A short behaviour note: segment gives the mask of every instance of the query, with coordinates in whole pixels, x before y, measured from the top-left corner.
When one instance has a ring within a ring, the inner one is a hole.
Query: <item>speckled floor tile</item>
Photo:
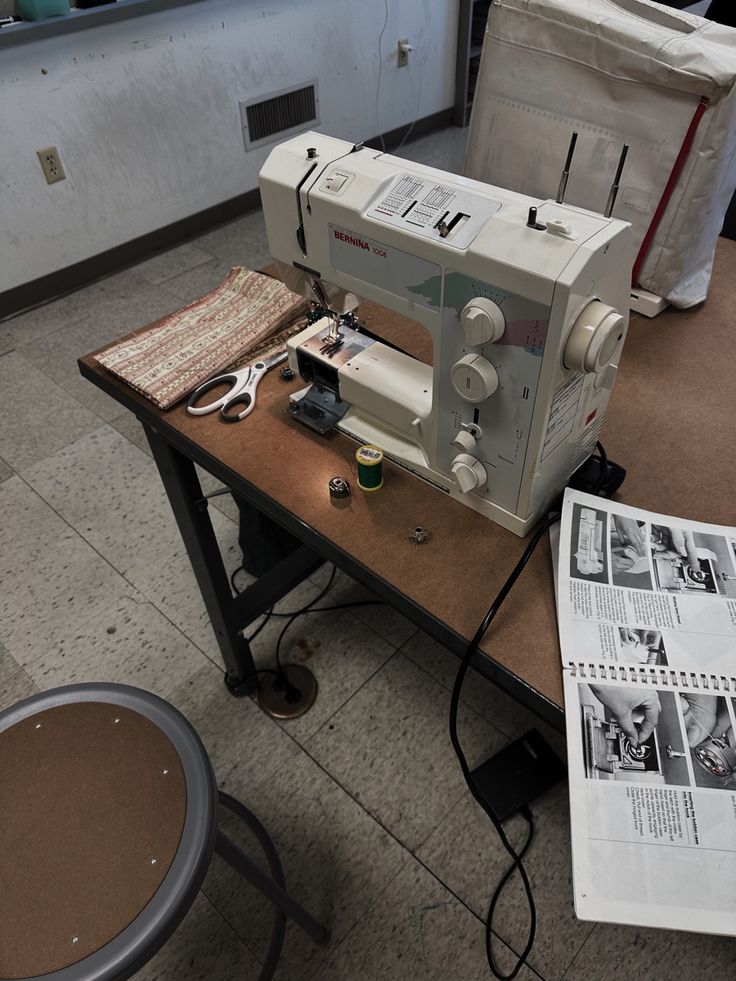
[[[0,357],[12,350],[13,350],[15,345],[13,335],[9,328],[0,323]]]
[[[430,166],[454,174],[462,174],[464,165],[465,153],[465,149],[462,144],[458,144],[435,157],[429,162]]]
[[[157,287],[148,286],[130,297],[114,299],[98,312],[90,301],[89,309],[79,308],[84,315],[81,320],[40,336],[30,341],[18,340],[17,351],[83,404],[105,420],[119,416],[121,408],[118,402],[81,376],[77,363],[79,357],[112,342],[118,338],[171,312],[178,305],[170,294]]]
[[[232,494],[228,493],[215,496],[210,499],[210,505],[216,508],[231,519],[234,523],[239,524],[239,513],[237,505],[234,500]],[[204,495],[210,494],[214,491],[221,489],[224,485],[205,470],[197,465],[196,467]]]
[[[319,687],[316,701],[307,713],[299,718],[280,722],[286,731],[300,743],[304,743],[353,696],[356,691],[395,653],[395,648],[364,623],[355,619],[348,610],[305,614],[294,621],[283,639],[280,654],[282,663],[304,664],[314,673]],[[259,667],[275,667],[275,650],[278,637],[287,622],[287,618],[272,618],[254,640],[252,646],[255,663]],[[313,583],[307,581],[295,589],[279,604],[278,609],[288,611],[300,609],[318,596],[319,592]],[[330,606],[336,598],[330,592],[317,606]]]
[[[37,687],[31,679],[7,650],[0,642],[0,711],[36,693]]]
[[[200,893],[195,900],[188,914],[172,936],[151,961],[135,974],[136,981],[257,981],[261,968],[260,964],[204,896]]]
[[[225,685],[223,672],[213,664],[207,663],[168,695],[168,700],[184,714],[195,728],[206,747],[213,764],[219,787],[244,801],[249,800],[255,784],[266,779],[292,757],[295,744],[272,719],[265,715],[251,697],[237,698],[230,694]]]
[[[233,266],[243,266],[250,269],[259,270],[271,262],[261,209],[240,217],[193,240],[197,247],[216,256],[213,262],[203,264],[180,275],[166,280],[164,287],[181,301],[188,303],[200,297],[220,284]]]
[[[49,637],[48,641],[26,665],[27,672],[41,688],[91,681],[101,681],[133,685],[153,692],[164,698],[207,663],[204,655],[153,605],[127,596],[123,596],[92,615],[77,629]]]
[[[598,924],[592,931],[587,941],[575,958],[565,977],[565,981],[676,981],[714,981],[733,977],[736,958],[736,940],[732,938],[690,933]]]
[[[538,717],[524,709],[521,705],[476,671],[471,670],[466,676],[462,691],[462,698],[466,703],[510,738],[515,738],[535,727],[547,733],[547,729]],[[402,652],[448,689],[452,691],[460,659],[420,630],[415,636],[402,646]],[[564,756],[564,735],[555,738],[555,749],[562,742]]]
[[[146,284],[145,288],[126,298],[121,298],[108,304],[101,312],[93,306],[85,311],[85,316],[75,324],[74,329],[81,351],[76,352],[78,357],[128,334],[134,330],[145,326],[176,310],[177,306],[176,302],[172,302],[170,294],[162,287],[157,287]]]
[[[391,151],[393,155],[442,169],[459,170],[463,163],[468,130],[452,126],[439,131],[433,132],[407,143],[400,149],[395,149]],[[448,168],[448,163],[457,165]]]
[[[0,483],[6,480],[13,475],[14,471],[8,465],[5,461],[0,458]]]
[[[100,419],[18,353],[12,352],[0,358],[0,391],[2,395],[2,411],[0,415],[0,443],[4,460],[15,470],[19,470],[40,460],[100,425]]]
[[[346,981],[354,978],[363,981],[486,981],[491,976],[486,961],[482,923],[414,859],[410,859],[358,924],[322,967],[312,975],[315,981]],[[524,967],[517,976],[522,981],[537,981],[536,975]],[[499,957],[503,971],[514,959],[508,951],[508,957]]]
[[[239,525],[240,516],[238,508],[231,494],[227,494],[218,496],[212,499],[211,506],[215,508],[237,525]]]
[[[534,818],[535,838],[524,864],[532,882],[537,912],[537,940],[528,962],[548,981],[560,980],[590,933],[592,924],[579,921],[575,916],[573,904],[568,797],[567,783],[561,783],[530,805]],[[464,795],[418,850],[417,857],[481,918],[486,915],[491,894],[510,862],[489,820],[469,795]],[[521,950],[526,940],[528,910],[521,883],[516,876],[507,887],[494,917],[494,931],[515,950]],[[513,846],[520,847],[526,835],[527,825],[523,818],[517,816],[507,821],[505,826]]]
[[[130,564],[128,576],[141,590],[149,598],[206,654],[218,664],[222,663],[219,647],[178,528],[174,524],[170,544],[165,544],[167,559],[163,565],[159,560],[149,564],[140,560]],[[230,575],[240,564],[241,556],[237,539],[237,526],[217,509],[213,508],[208,511],[222,555],[226,573]]]
[[[306,748],[351,794],[412,851],[416,850],[466,790],[448,735],[449,693],[405,656],[397,654],[306,744]],[[471,766],[477,765],[500,748],[506,741],[503,735],[474,712],[460,707],[460,734]]]
[[[155,465],[151,459],[112,428],[103,428],[29,469],[25,475],[38,492],[101,554],[151,601],[205,653],[219,660],[219,650],[193,572]],[[237,526],[215,508],[209,511],[229,573],[241,563],[237,544]]]
[[[366,624],[356,620],[352,610],[327,610],[323,613],[308,613],[296,619],[285,634],[280,651],[281,662],[304,664],[314,672],[319,687],[316,702],[305,715],[297,719],[279,720],[279,724],[298,742],[303,743],[321,727],[395,652],[395,647],[388,643]],[[288,619],[287,615],[317,601],[322,592],[309,577],[296,587],[277,604],[273,618],[259,618],[246,631],[246,635],[256,635],[250,644],[257,668],[274,668],[277,640]],[[317,608],[328,607],[342,601],[330,591],[317,602]],[[252,579],[241,570],[235,577],[235,586],[242,591]]]
[[[317,946],[303,931],[289,924],[278,976],[295,980],[307,977],[353,927],[407,859],[407,853],[362,808],[301,751],[294,747],[289,759],[267,779],[252,787],[242,800],[264,824],[273,839],[282,861],[289,893],[331,931],[330,947]],[[265,956],[272,916],[271,908],[261,895],[218,859],[214,862],[204,886],[205,893],[259,957]],[[260,851],[242,823],[228,818],[223,823],[223,828],[255,861]]]
[[[11,706],[16,703],[37,693],[39,689],[23,669],[19,667],[17,670],[0,678],[0,711]]]
[[[82,627],[95,612],[111,602],[111,597],[136,594],[134,589],[72,528],[19,477],[14,476],[0,485],[0,580],[4,584],[0,594],[0,639],[20,664],[26,667],[58,638],[67,637]]]
[[[229,222],[199,236],[193,240],[196,246],[212,254],[222,261],[231,265],[244,265],[256,269],[270,260],[263,211],[259,208],[240,216]],[[259,265],[252,264],[255,259]]]
[[[0,684],[6,678],[18,671],[21,666],[10,653],[4,645],[0,641]]]
[[[249,265],[244,255],[239,262],[231,262],[216,258],[187,272],[166,281],[162,287],[172,298],[175,308],[181,307],[198,299],[221,284],[224,280],[234,265]]]
[[[15,341],[27,343],[40,337],[52,334],[94,312],[100,317],[104,317],[110,308],[119,306],[120,301],[131,298],[150,285],[132,269],[126,269],[111,275],[58,299],[28,311],[6,321],[5,326]]]
[[[131,411],[123,409],[108,420],[109,425],[115,429],[129,440],[134,445],[146,453],[149,457],[152,456],[149,444],[142,425],[137,418]]]
[[[192,243],[188,242],[162,252],[136,265],[133,270],[149,283],[156,285],[208,262],[213,258],[213,254],[205,251]]]
[[[379,606],[355,607],[350,610],[355,618],[365,623],[394,646],[400,647],[416,633],[418,628],[398,611],[385,603]],[[330,593],[330,602],[339,603],[346,603],[354,601],[373,601],[378,598],[366,588],[339,569],[335,577],[335,581]],[[332,566],[327,562],[309,578],[320,587],[325,585],[332,571]]]

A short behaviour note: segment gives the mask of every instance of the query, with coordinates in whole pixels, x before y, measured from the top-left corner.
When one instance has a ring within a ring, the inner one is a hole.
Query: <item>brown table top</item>
[[[115,395],[124,393],[128,404],[164,435],[173,430],[221,462],[460,635],[469,639],[523,550],[526,542],[387,461],[384,465],[384,487],[378,493],[362,494],[357,486],[354,442],[336,432],[321,437],[286,415],[289,393],[304,383],[284,383],[274,370],[259,385],[257,409],[248,419],[234,425],[223,423],[218,415],[188,416],[183,403],[164,413],[101,368],[90,353],[79,362],[85,375]],[[617,499],[632,505],[716,523],[736,524],[733,488],[736,484],[736,429],[732,420],[736,403],[736,380],[732,366],[731,324],[736,303],[736,242],[720,239],[709,297],[704,305],[689,311],[667,310],[653,321],[634,315],[602,435],[608,455],[629,472]],[[562,706],[561,671],[549,544],[543,541],[481,645],[484,652],[551,703]],[[371,330],[427,361],[428,347],[422,327],[367,302],[358,312]],[[348,477],[354,490],[348,507],[338,509],[330,503],[326,482],[333,474]],[[408,530],[420,523],[431,528],[431,543],[419,547],[408,542]]]

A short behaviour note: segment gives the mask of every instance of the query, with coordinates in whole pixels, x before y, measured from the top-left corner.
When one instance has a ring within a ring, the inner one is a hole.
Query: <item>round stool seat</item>
[[[217,832],[216,813],[217,792],[212,767],[197,734],[179,712],[155,695],[122,685],[91,684],[70,686],[39,694],[0,713],[0,979],[52,978],[56,981],[119,979],[131,976],[166,941],[192,904],[209,866]]]

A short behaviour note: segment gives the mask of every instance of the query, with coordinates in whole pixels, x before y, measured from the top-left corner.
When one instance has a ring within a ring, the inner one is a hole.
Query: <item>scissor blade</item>
[[[275,354],[268,358],[263,360],[267,371],[271,369],[286,360],[288,356],[288,352],[285,350]]]

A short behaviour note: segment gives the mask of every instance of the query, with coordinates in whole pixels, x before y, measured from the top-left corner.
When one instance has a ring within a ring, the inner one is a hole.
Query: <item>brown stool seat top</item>
[[[137,919],[163,884],[179,849],[187,813],[187,783],[180,755],[169,737],[153,720],[128,706],[94,698],[46,706],[41,695],[37,710],[3,728],[4,713],[0,713],[0,979],[12,979],[44,976],[70,967],[105,947]],[[185,721],[162,701],[142,693]],[[131,692],[123,686],[97,686]]]

